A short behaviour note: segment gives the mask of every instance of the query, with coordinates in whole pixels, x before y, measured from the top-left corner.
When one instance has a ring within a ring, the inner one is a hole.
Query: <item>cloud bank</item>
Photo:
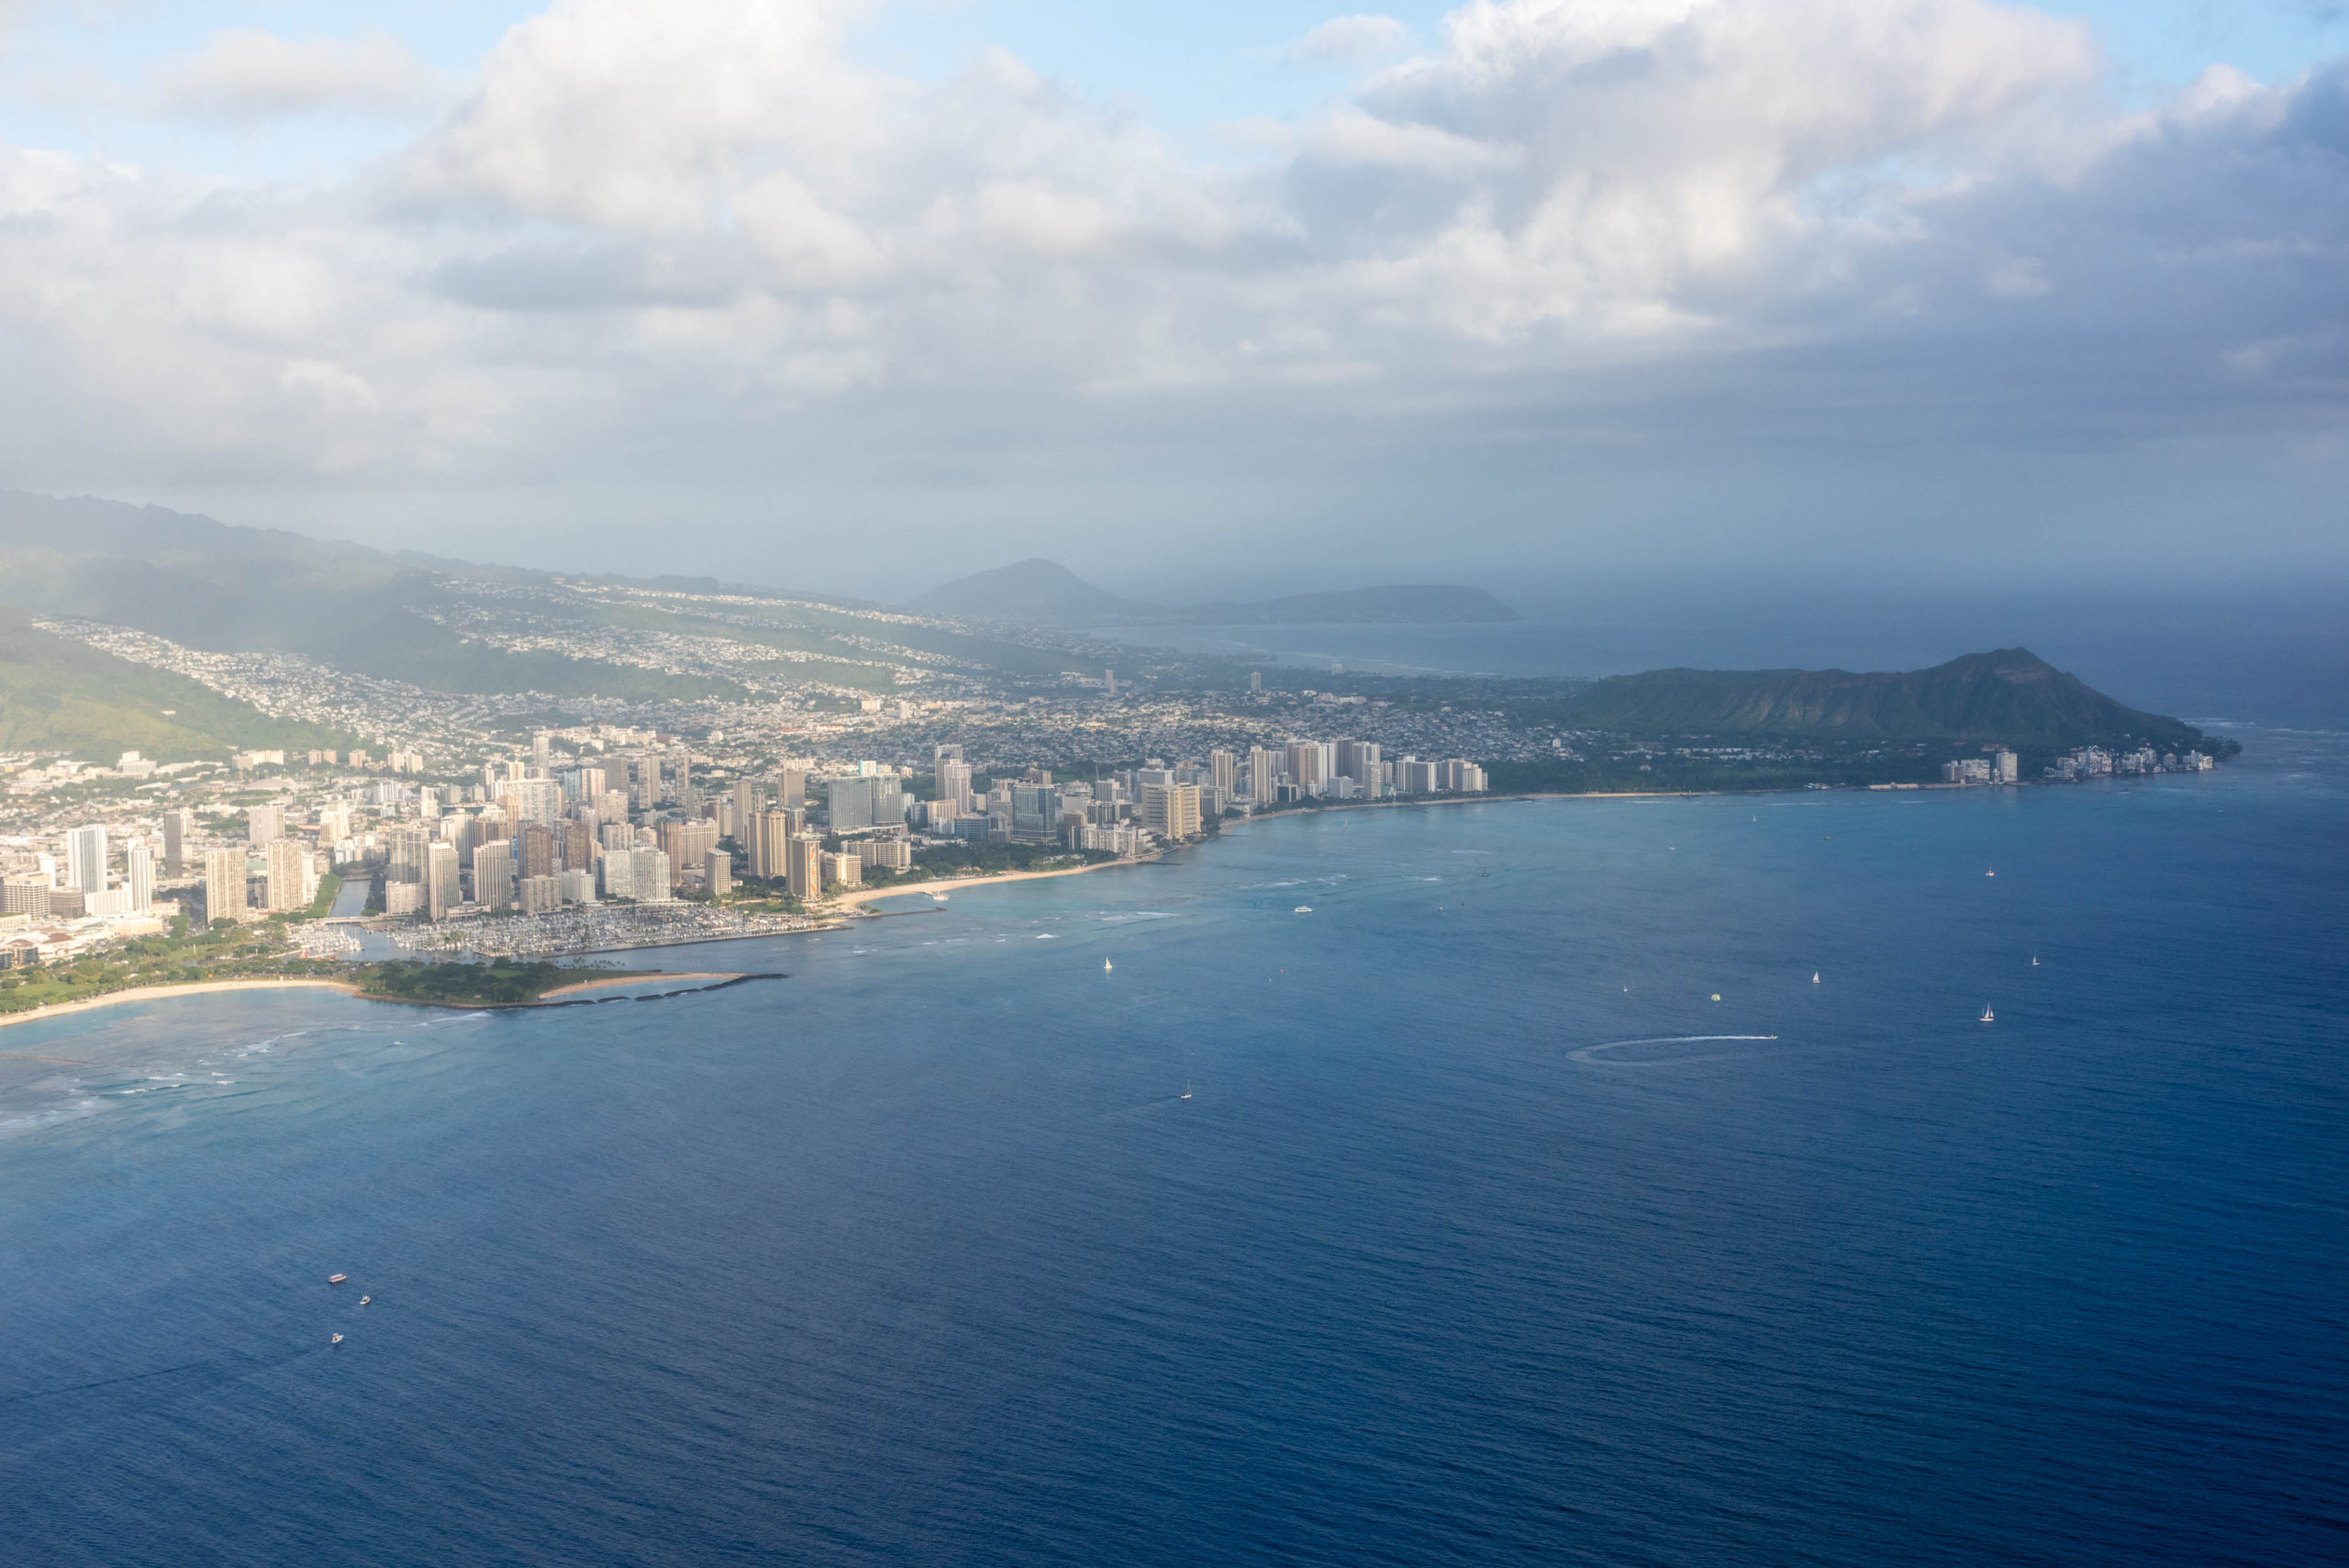
[[[888,75],[852,55],[861,0],[561,0],[499,42],[462,105],[393,156],[318,183],[258,183],[0,146],[0,460],[11,483],[44,486],[531,489],[751,487],[804,527],[851,511],[958,565],[1002,553],[972,528],[1022,515],[1067,528],[1152,518],[1228,538],[1349,489],[1372,464],[1495,551],[1579,545],[1610,515],[1705,505],[1674,477],[1693,451],[1762,469],[1790,497],[1810,473],[1903,442],[2009,456],[2094,452],[2118,471],[2181,440],[2250,442],[2225,461],[2301,488],[2338,472],[2349,342],[2349,71],[2268,85],[2218,68],[2157,111],[2117,108],[2086,29],[2031,8],[1969,0],[1477,0],[1449,17],[1440,44],[1377,69],[1310,117],[1234,128],[1230,161],[1186,158],[1130,105],[1095,101],[996,52],[934,83]],[[158,87],[179,112],[225,117],[413,104],[423,76],[393,39],[302,45],[248,32],[223,36]],[[1357,61],[1401,40],[1386,17],[1349,16],[1299,47]],[[1576,475],[1605,476],[1606,506],[1575,510]]]

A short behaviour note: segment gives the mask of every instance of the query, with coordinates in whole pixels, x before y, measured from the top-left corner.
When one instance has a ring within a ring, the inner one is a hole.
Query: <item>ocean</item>
[[[2060,789],[1476,804],[1259,821],[1161,864],[985,890],[824,937],[662,951],[667,967],[788,973],[705,996],[509,1015],[434,1014],[314,994],[192,998],[0,1030],[0,1562],[31,1566],[340,1562],[508,1563],[2316,1563],[2349,1555],[2349,734],[2238,720],[2243,762],[2215,773]]]

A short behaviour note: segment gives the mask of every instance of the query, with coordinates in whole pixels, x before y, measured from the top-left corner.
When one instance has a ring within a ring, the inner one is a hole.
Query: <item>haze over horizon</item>
[[[1349,15],[1289,5],[1185,10],[1120,6],[565,1],[542,9],[384,1],[285,10],[256,4],[0,6],[0,486],[154,502],[245,524],[529,566],[712,575],[901,601],[962,574],[1042,554],[1117,595],[1191,601],[1416,581],[1478,584],[1534,611],[1577,583],[2226,594],[2339,580],[2349,564],[2349,24],[2328,5],[2018,6],[1962,0],[1474,4]]]

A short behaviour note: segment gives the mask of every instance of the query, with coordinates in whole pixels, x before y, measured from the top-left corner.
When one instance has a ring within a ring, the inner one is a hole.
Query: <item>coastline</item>
[[[1141,859],[1108,861],[1097,863],[1043,871],[1008,872],[978,876],[938,879],[920,883],[861,888],[837,895],[830,904],[835,910],[863,912],[862,906],[870,900],[953,891],[987,885],[1064,877],[1149,863],[1160,857],[1154,855]]]
[[[724,981],[743,978],[740,973],[734,972],[667,972],[653,970],[595,979],[571,984],[543,992],[535,1004],[507,1004],[504,1006],[522,1006],[543,1005],[556,998],[590,991],[657,980],[662,981],[711,980]]]
[[[711,981],[729,984],[758,976],[738,972],[696,972],[674,973],[654,970],[584,981],[556,988],[531,1001],[516,1003],[448,1001],[375,995],[351,983],[312,978],[221,980],[130,988],[84,999],[50,1005],[0,1016],[0,1029],[83,1013],[115,1006],[201,995],[259,989],[326,989],[368,1002],[466,1011],[514,1010],[573,1005],[557,998],[609,987],[665,981]]]
[[[68,1016],[118,1005],[206,994],[255,989],[316,988],[335,991],[366,999],[359,987],[350,983],[313,978],[284,978],[193,982],[165,985],[132,987],[85,999],[55,1004],[0,1016],[0,1029]]]
[[[362,1000],[461,1010],[505,1010],[573,1004],[557,1000],[584,992],[648,980],[707,980],[730,984],[753,976],[732,973],[647,971],[636,974],[594,979],[562,986],[524,1004],[447,1002],[373,995],[351,983],[314,978],[227,980],[134,987],[95,997],[0,1015],[0,1029],[123,1004],[248,989],[317,988],[337,991]],[[1155,863],[1172,851],[1163,850],[1151,856],[1040,871],[1010,872],[855,889],[835,895],[825,912],[835,918],[796,931],[697,937],[615,948],[583,950],[572,956],[646,951],[654,948],[818,934],[841,929],[852,919],[883,917],[863,906],[881,899],[952,893],[958,890],[1063,877]],[[1260,821],[1346,811],[1559,800],[1696,798],[1730,794],[1784,794],[1790,790],[1703,790],[1482,794],[1340,803],[1254,813],[1219,825],[1218,834],[1176,847],[1196,848],[1224,833]]]

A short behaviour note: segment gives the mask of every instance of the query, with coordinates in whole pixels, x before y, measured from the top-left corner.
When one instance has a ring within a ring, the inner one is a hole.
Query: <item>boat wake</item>
[[[1718,1051],[1627,1058],[1606,1053],[1642,1047],[1707,1044],[1720,1042],[1765,1042],[1779,1040],[1777,1035],[1702,1035],[1673,1037],[1649,1037],[1597,1043],[1570,1051],[1569,1060],[1583,1063],[1623,1067],[1649,1067],[1670,1066],[1729,1059],[1753,1054],[1745,1051]]]

